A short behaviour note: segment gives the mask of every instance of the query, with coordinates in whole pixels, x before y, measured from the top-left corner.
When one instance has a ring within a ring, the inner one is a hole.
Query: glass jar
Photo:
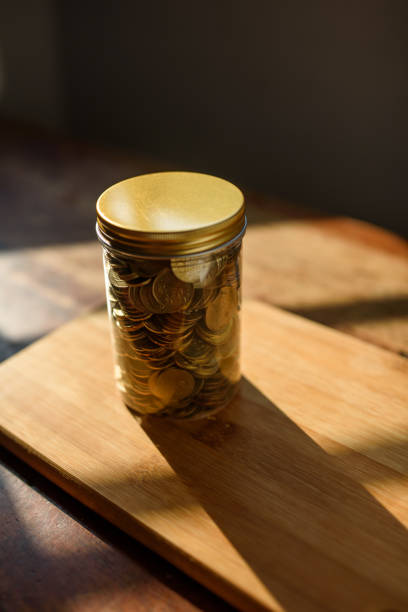
[[[229,403],[238,388],[240,372],[241,243],[246,224],[243,194],[239,189],[225,180],[203,174],[182,172],[163,172],[135,177],[112,186],[101,195],[97,203],[97,235],[102,244],[108,306],[114,347],[116,381],[125,405],[140,416],[148,414],[179,419],[204,417],[221,409]]]

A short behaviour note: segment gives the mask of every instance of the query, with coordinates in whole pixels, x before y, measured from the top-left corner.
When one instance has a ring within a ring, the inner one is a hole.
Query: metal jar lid
[[[234,239],[245,231],[246,223],[244,199],[242,192],[230,182],[210,175],[190,172],[162,172],[137,176],[115,184],[102,193],[97,202],[97,233],[102,243],[109,247],[132,252],[142,255],[154,255],[159,256],[192,254],[216,248]]]

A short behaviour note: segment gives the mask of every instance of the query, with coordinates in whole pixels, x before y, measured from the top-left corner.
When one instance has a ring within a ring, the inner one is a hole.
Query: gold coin
[[[106,261],[109,267],[120,275],[125,274],[130,272],[129,261],[115,257],[116,256],[106,254]]]
[[[205,378],[213,376],[219,369],[219,365],[217,359],[214,357],[210,357],[212,358],[203,363],[198,362],[194,363],[192,370],[195,375]]]
[[[150,357],[146,358],[150,367],[152,371],[160,371],[166,369],[175,365],[174,361],[173,356],[169,356],[171,357],[161,357],[163,358]]]
[[[120,327],[120,332],[122,337],[125,341],[132,342],[134,347],[138,347],[139,344],[144,342],[146,337],[143,329],[138,329],[130,331],[130,330],[127,331],[121,328]]]
[[[153,334],[149,335],[150,340],[157,345],[174,351],[178,350],[180,351],[186,349],[192,339],[192,332],[189,332],[182,335],[178,335],[172,334],[170,335],[162,333],[163,334]]]
[[[126,389],[120,388],[119,385],[120,392],[121,391],[123,400],[127,407],[134,411],[138,414],[143,415],[150,414],[154,414],[158,413],[163,410],[164,406],[160,399],[153,396],[140,396]]]
[[[229,336],[223,343],[216,346],[216,357],[222,359],[228,357],[234,354],[238,355],[240,347],[240,339],[239,328],[237,325],[236,328],[233,328]]]
[[[198,319],[196,318],[191,321],[187,314],[183,312],[184,313],[175,313],[159,315],[157,314],[153,315],[149,320],[145,321],[145,328],[150,332],[157,335],[164,335],[183,336],[188,333],[190,333],[194,324]]]
[[[168,369],[153,375],[149,378],[149,387],[152,393],[166,404],[172,403],[187,398],[193,393],[195,385],[194,377],[187,371],[174,367]]]
[[[199,288],[207,286],[212,283],[218,273],[218,267],[216,261],[212,259],[203,260],[198,258],[190,257],[188,258],[176,258],[171,260],[171,269],[174,275],[180,280],[185,283],[190,283]]]
[[[177,366],[183,369],[189,370],[196,375],[202,377],[206,377],[211,376],[216,373],[219,367],[217,359],[213,356],[208,357],[204,360],[205,359],[197,360],[191,360],[184,357],[182,353],[176,353],[174,360]]]
[[[152,333],[153,334],[161,335],[163,332],[162,322],[161,317],[157,317],[159,316],[153,314],[152,317],[145,321],[144,325],[148,332]]]
[[[222,286],[239,286],[240,282],[240,263],[238,259],[234,259],[227,263],[224,268],[222,272]]]
[[[122,278],[128,282],[129,286],[133,286],[136,287],[148,284],[152,281],[151,280],[150,278],[140,277],[137,273],[133,273],[132,275],[127,276],[123,275]]]
[[[140,355],[137,348],[138,342],[136,341],[132,338],[133,339],[125,339],[124,343],[125,347],[125,353],[128,358],[138,360],[140,359]]]
[[[204,323],[202,323],[196,326],[197,335],[204,339],[208,343],[212,345],[217,346],[224,344],[230,337],[234,332],[234,327],[236,327],[235,320],[237,316],[230,318],[226,326],[219,331],[210,331]]]
[[[145,310],[148,312],[156,314],[162,314],[167,312],[168,303],[166,302],[159,303],[154,296],[152,290],[152,285],[147,285],[139,288],[139,294],[140,300],[143,305]]]
[[[118,355],[118,365],[120,366],[122,374],[130,375],[131,373],[132,376],[142,380],[146,379],[150,376],[152,372],[146,361],[141,359],[137,357],[132,357],[127,354],[123,356]]]
[[[141,300],[140,295],[141,286],[145,287],[147,285],[138,286],[130,285],[128,291],[128,298],[131,306],[137,311],[141,312],[145,312],[145,307]]]
[[[191,313],[184,311],[180,311],[182,312],[171,313],[161,316],[160,319],[163,331],[169,334],[182,334],[191,330],[194,326],[201,318],[201,313]]]
[[[150,356],[146,358],[149,366],[151,369],[157,371],[166,369],[175,365],[174,361],[173,354],[168,355],[163,357],[158,357]]]
[[[148,277],[150,278],[158,274],[162,269],[168,265],[168,260],[156,260],[148,259],[144,260],[139,258],[137,261],[132,262],[132,266],[134,270],[138,272],[140,277]]]
[[[206,342],[201,338],[195,335],[193,335],[192,339],[188,346],[179,353],[186,359],[192,361],[206,361],[211,358],[214,353],[214,349]]]
[[[235,356],[231,356],[220,361],[220,370],[227,379],[232,382],[237,382],[240,377],[240,369],[239,360]]]
[[[170,350],[166,347],[161,346],[156,344],[152,342],[150,338],[146,338],[141,342],[137,344],[136,348],[141,358],[161,360],[162,359],[169,358],[175,354],[175,351]]]
[[[192,284],[186,283],[176,278],[169,268],[165,268],[158,274],[153,282],[152,289],[152,293],[154,298],[159,304],[163,306],[163,312],[173,313],[181,309],[186,309],[190,304],[192,300],[194,292],[194,288]]]
[[[128,320],[127,319],[126,313],[119,307],[121,306],[113,306],[112,309],[112,314],[113,318],[119,322],[124,321]]]
[[[218,293],[217,289],[213,287],[209,287],[205,288],[195,288],[193,298],[188,308],[188,313],[193,313],[204,308],[213,300],[214,300]]]
[[[119,323],[120,329],[122,332],[131,334],[134,332],[141,330],[144,326],[144,321],[142,320],[133,320],[126,317],[126,318],[117,319],[118,323]]]
[[[177,407],[176,409],[172,408],[171,410],[166,410],[166,415],[171,418],[182,419],[186,419],[191,417],[201,411],[201,406],[199,406],[195,403],[191,403],[186,407],[181,408]]]
[[[127,282],[121,278],[117,271],[116,271],[112,268],[108,271],[108,275],[109,281],[111,286],[117,289],[126,289],[127,287]]]
[[[164,403],[158,398],[154,397],[150,397],[149,399],[150,400],[145,402],[143,412],[142,414],[156,414],[162,411],[165,407]]]
[[[118,306],[124,310],[125,310],[127,301],[127,293],[128,289],[126,288],[118,288],[111,286],[112,295],[113,295],[115,300],[118,304]]]
[[[124,280],[126,283],[131,284],[137,284],[137,282],[142,280],[144,281],[147,279],[141,279],[141,278],[138,273],[139,272],[134,272],[130,270],[129,271],[121,272],[120,275],[123,281]]]
[[[208,329],[214,331],[219,331],[227,326],[231,318],[236,312],[238,304],[238,298],[236,289],[231,287],[222,287],[217,296],[207,307],[205,315],[205,321]]]

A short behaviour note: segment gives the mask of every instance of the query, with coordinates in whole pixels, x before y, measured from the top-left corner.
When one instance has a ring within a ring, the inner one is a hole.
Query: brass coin
[[[225,267],[233,258],[229,252],[224,252],[215,256],[217,265],[219,272],[222,272]]]
[[[188,308],[188,312],[194,312],[202,309],[206,307],[211,301],[215,299],[218,293],[217,289],[213,287],[201,288],[203,289],[197,288],[195,289],[192,301]]]
[[[152,393],[166,404],[181,400],[189,396],[193,393],[195,385],[194,377],[187,371],[174,367],[168,369],[156,374],[153,374],[149,379],[149,387]]]
[[[144,322],[147,330],[154,334],[159,335],[163,334],[176,336],[185,334],[190,332],[197,319],[191,320],[187,317],[186,313],[165,314],[161,315],[155,314],[148,320]]]
[[[112,303],[116,302],[117,300],[115,293],[112,290],[111,286],[109,284],[107,294],[108,301],[109,301]]]
[[[119,306],[116,306],[116,305],[112,307],[112,315],[114,319],[120,323],[122,321],[126,321],[127,319],[126,313],[120,308],[120,304]]]
[[[124,274],[132,272],[132,259],[120,257],[111,253],[105,253],[106,258],[110,266],[114,269],[120,274]]]
[[[134,272],[130,270],[129,271],[121,272],[120,275],[122,279],[123,280],[128,284],[133,283],[137,284],[137,281],[144,280],[139,276],[138,272]]]
[[[239,360],[235,356],[231,356],[224,359],[220,362],[220,370],[227,379],[232,382],[237,382],[240,377],[240,369]]]
[[[129,298],[123,298],[120,302],[120,308],[124,311],[129,322],[143,322],[151,317],[152,313],[146,311],[145,309],[141,310],[139,308],[143,306],[136,307],[133,303],[130,302]]]
[[[225,265],[222,271],[221,280],[222,285],[224,286],[228,285],[238,287],[236,286],[240,286],[240,269],[241,265],[240,256],[239,254],[234,257],[228,260]]]
[[[136,348],[141,358],[152,359],[161,359],[168,358],[175,354],[175,351],[172,351],[167,348],[156,344],[152,342],[150,338],[145,338],[142,342],[138,343]]]
[[[141,379],[146,379],[150,376],[152,372],[146,361],[138,358],[131,357],[131,356],[127,354],[124,356],[118,356],[118,365],[120,366],[122,375],[125,373],[127,375],[131,374],[135,377]]]
[[[148,379],[142,380],[133,378],[129,373],[127,376],[123,378],[121,382],[127,393],[131,394],[137,397],[139,401],[143,401],[147,398],[151,396],[150,390],[147,384]]]
[[[173,356],[170,356],[159,358],[154,357],[150,357],[146,358],[149,365],[152,371],[158,371],[166,369],[175,365],[174,361]]]
[[[169,355],[161,357],[146,357],[149,366],[151,369],[157,371],[166,369],[175,365],[173,355]]]
[[[146,337],[143,329],[127,330],[122,329],[124,328],[120,328],[120,332],[122,337],[125,341],[132,342],[133,342],[133,346],[137,348],[140,342],[144,342]]]
[[[159,314],[167,312],[168,306],[167,302],[158,302],[154,296],[152,290],[152,285],[147,285],[139,288],[139,297],[142,304],[145,310],[150,313]]]
[[[238,324],[236,327],[234,326],[229,336],[223,343],[216,346],[216,357],[222,359],[228,357],[234,354],[238,355],[240,347],[240,337]]]
[[[162,412],[165,407],[164,403],[158,398],[151,396],[148,402],[145,402],[143,413],[144,414],[156,414]]]
[[[162,321],[161,317],[157,317],[159,316],[153,314],[149,319],[145,321],[144,325],[147,330],[148,331],[153,334],[161,335],[163,332]]]
[[[122,288],[126,289],[127,287],[127,282],[124,280],[122,278],[112,267],[110,270],[109,268],[108,276],[110,284],[113,288],[122,289]]]
[[[168,260],[148,260],[139,259],[131,263],[134,270],[138,272],[139,276],[144,277],[148,277],[150,278],[156,275],[164,268],[168,265]]]
[[[181,419],[185,419],[190,418],[194,415],[201,411],[201,408],[194,403],[187,405],[187,407],[177,408],[172,408],[171,410],[167,410],[164,414],[172,418]]]
[[[193,364],[192,372],[196,375],[205,378],[213,376],[219,369],[219,365],[217,359],[214,357],[210,357],[212,358],[203,363],[197,362]]]
[[[182,353],[176,353],[174,358],[175,364],[179,367],[183,369],[187,369],[197,375],[198,370],[204,367],[205,368],[206,361],[201,361],[186,359]],[[215,368],[215,371],[218,367],[218,361]],[[211,363],[215,363],[211,359]]]
[[[164,406],[160,399],[153,396],[139,396],[136,394],[130,392],[126,391],[121,391],[124,403],[132,410],[141,415],[152,414],[157,414],[163,410]]]
[[[123,376],[119,379],[118,384],[120,390],[132,396],[139,401],[143,402],[151,395],[150,391],[147,385],[147,381],[139,381],[134,379],[127,374],[123,374]]]
[[[185,283],[190,283],[199,288],[205,287],[212,283],[218,272],[218,267],[216,261],[213,259],[209,259],[205,260],[192,257],[186,258],[176,258],[171,260],[171,270],[178,279]]]
[[[238,298],[236,289],[228,286],[221,288],[217,296],[207,307],[205,315],[205,321],[208,329],[214,331],[219,331],[227,326],[231,318],[236,312],[238,304]]]
[[[192,339],[192,332],[190,331],[182,335],[168,334],[153,334],[149,335],[150,340],[154,343],[158,345],[169,349],[174,351],[179,350],[185,350],[191,341]]]
[[[140,297],[140,293],[141,287],[148,286],[145,284],[141,286],[130,285],[128,291],[128,295],[129,305],[137,311],[141,312],[141,313],[145,312],[145,307]]]
[[[204,379],[204,383],[200,393],[200,399],[218,399],[222,398],[226,391],[231,385],[231,381],[230,381],[218,370],[215,374],[208,378]]]
[[[188,308],[192,300],[194,292],[194,288],[192,284],[186,283],[175,277],[170,268],[165,268],[157,275],[153,283],[152,292],[154,299],[161,305],[163,305],[163,312],[173,313],[179,310]]]
[[[142,320],[132,320],[125,316],[125,318],[117,319],[118,324],[119,322],[120,329],[122,332],[127,333],[132,333],[141,330],[144,326],[144,321]]]
[[[212,357],[214,353],[214,349],[206,342],[201,338],[194,334],[192,339],[188,346],[179,353],[187,360],[194,361],[205,362]]]
[[[136,274],[134,274],[128,277],[123,275],[122,278],[123,278],[128,282],[129,286],[133,286],[136,287],[148,284],[152,280],[149,278],[141,277]]]
[[[235,316],[228,321],[226,326],[219,331],[210,331],[207,327],[203,322],[196,326],[197,335],[204,339],[208,343],[216,346],[223,345],[230,336],[233,331]]]
[[[126,311],[127,318],[129,322],[141,322],[143,323],[151,317],[151,313],[141,312],[133,309],[127,308]]]
[[[190,331],[193,327],[201,318],[201,313],[191,313],[184,311],[179,312],[171,313],[160,316],[161,325],[164,332],[170,334],[182,334],[185,332]]]
[[[118,288],[111,286],[111,290],[112,294],[120,307],[120,308],[125,309],[127,300],[127,294],[128,290],[126,286],[126,288]]]
[[[126,268],[127,266],[127,262],[111,254],[112,253],[105,252],[105,255],[106,259],[110,266],[116,269]]]
[[[138,341],[133,339],[126,339],[124,342],[125,350],[125,354],[131,359],[140,359],[140,354],[138,350]]]

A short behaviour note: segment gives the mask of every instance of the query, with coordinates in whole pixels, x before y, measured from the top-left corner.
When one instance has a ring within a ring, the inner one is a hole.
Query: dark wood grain
[[[2,281],[0,308],[0,359],[7,357],[71,318],[103,301],[104,292],[99,249],[94,237],[95,201],[100,192],[114,182],[142,172],[177,168],[169,164],[68,141],[34,130],[2,123],[0,143],[0,270]],[[99,610],[228,610],[227,605],[158,557],[109,525],[6,452],[2,451],[0,507],[0,609],[5,610],[57,610],[65,607],[76,612]],[[333,217],[259,195],[249,195],[248,212],[253,231],[248,232],[246,250],[245,295],[275,304],[337,328],[396,352],[407,353],[407,285],[400,270],[395,286],[388,288],[388,279],[407,262],[407,244],[395,235],[365,223]],[[316,270],[310,263],[309,241],[318,241],[317,235],[341,245],[344,252],[355,249],[354,265],[342,271],[333,258],[333,265],[319,268],[325,254],[319,253]],[[381,265],[375,271],[357,258],[360,247],[377,258]],[[299,236],[297,253],[288,264],[289,253],[295,251],[287,241],[289,226]],[[346,289],[356,283],[356,273],[367,289],[359,295]],[[300,294],[310,296],[309,300],[299,302],[299,286],[306,288]],[[259,248],[263,243],[265,256],[262,261]],[[349,281],[336,282],[344,274]]]
[[[2,519],[0,525],[0,608],[4,612],[31,610],[48,612],[65,609],[89,612],[104,610],[142,611],[159,610],[191,612],[199,610],[227,612],[231,607],[146,548],[85,507],[27,466],[4,449],[0,449],[0,514]]]

